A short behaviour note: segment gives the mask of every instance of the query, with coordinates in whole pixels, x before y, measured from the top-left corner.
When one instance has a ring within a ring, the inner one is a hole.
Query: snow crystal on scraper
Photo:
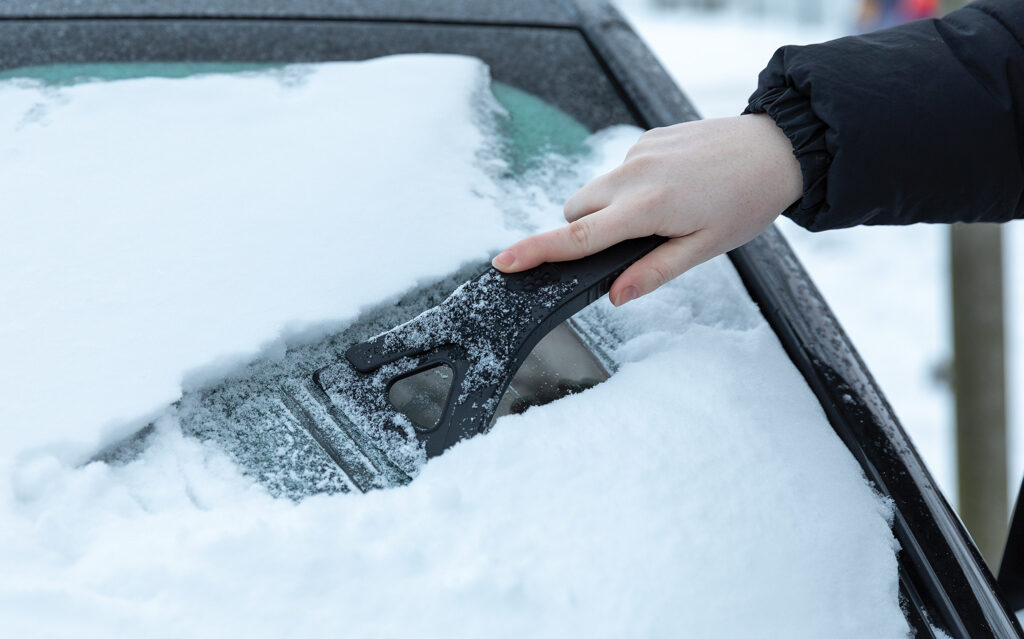
[[[364,430],[405,472],[414,475],[426,460],[411,422],[391,406],[387,395],[390,382],[417,367],[420,355],[451,346],[459,348],[468,366],[462,379],[458,380],[460,393],[452,399],[454,408],[487,395],[482,407],[485,412],[494,411],[502,395],[487,390],[506,386],[512,377],[522,337],[532,329],[535,319],[529,310],[536,302],[549,308],[575,285],[575,281],[548,284],[530,295],[505,286],[501,275],[491,268],[479,277],[458,287],[443,303],[374,338],[374,352],[382,355],[409,353],[398,361],[387,363],[368,374],[359,373],[345,361],[319,372],[319,381],[333,401],[344,411],[355,426]]]

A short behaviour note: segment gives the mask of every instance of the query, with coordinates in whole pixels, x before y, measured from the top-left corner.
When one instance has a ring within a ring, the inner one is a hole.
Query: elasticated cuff
[[[825,137],[827,126],[812,111],[809,98],[790,87],[771,87],[757,90],[751,97],[744,114],[764,113],[770,116],[790,140],[801,169],[803,184],[803,197],[782,213],[805,228],[814,229],[814,222],[820,213],[827,208],[826,196],[827,176],[832,159],[827,149]]]

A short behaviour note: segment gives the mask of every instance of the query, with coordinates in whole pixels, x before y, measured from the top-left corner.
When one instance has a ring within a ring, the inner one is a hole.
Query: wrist
[[[803,178],[800,164],[796,157],[793,144],[781,127],[768,114],[748,114],[739,117],[749,123],[754,131],[754,144],[763,156],[761,164],[764,168],[765,173],[764,177],[767,196],[780,213],[799,200],[804,191]]]

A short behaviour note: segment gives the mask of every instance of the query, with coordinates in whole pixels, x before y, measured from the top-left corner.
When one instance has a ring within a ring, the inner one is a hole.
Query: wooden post
[[[994,570],[999,564],[1007,528],[1007,459],[1002,242],[1001,227],[996,224],[956,224],[951,229],[952,305],[954,352],[954,376],[959,507],[961,517],[988,563]]]
[[[965,524],[991,568],[998,567],[1007,530],[1007,457],[1002,232],[1000,225],[984,224],[957,224],[952,227],[950,237],[951,256],[954,375],[959,511]],[[942,0],[941,8],[944,13],[965,6],[967,0]]]

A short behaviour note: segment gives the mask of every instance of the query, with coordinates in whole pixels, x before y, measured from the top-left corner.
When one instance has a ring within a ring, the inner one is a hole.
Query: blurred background
[[[976,225],[861,228],[812,234],[785,220],[778,223],[868,364],[948,499],[958,510],[993,569],[998,564],[1009,518],[1024,472],[1024,362],[1024,220],[1004,225]],[[807,44],[942,14],[967,3],[951,0],[617,0],[620,8],[706,118],[739,115],[756,85],[757,75],[777,48],[786,44]]]

